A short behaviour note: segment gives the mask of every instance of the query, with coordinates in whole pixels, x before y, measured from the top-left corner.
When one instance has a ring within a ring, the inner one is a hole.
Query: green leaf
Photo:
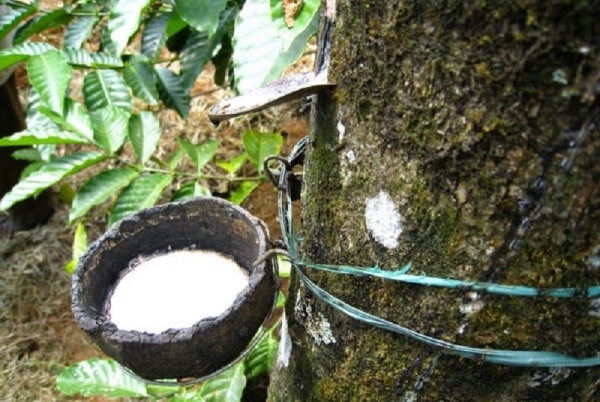
[[[9,33],[19,26],[19,24],[37,11],[37,7],[25,7],[23,8],[10,8],[6,9],[0,16],[0,40],[4,39]]]
[[[89,72],[84,79],[83,92],[85,104],[89,111],[95,110],[109,106],[114,107],[118,107],[129,113],[132,111],[132,101],[128,87],[122,77],[116,71],[107,69],[103,69]]]
[[[270,0],[270,14],[272,23],[276,30],[283,40],[283,51],[287,51],[292,43],[298,36],[302,34],[311,23],[318,11],[320,4],[320,0],[304,0],[299,13],[293,20],[293,26],[289,27],[284,14],[283,1],[281,0]]]
[[[60,127],[44,114],[40,110],[45,108],[39,95],[36,90],[32,88],[29,94],[29,99],[27,107],[26,116],[26,123],[27,127],[35,127],[40,130],[44,129],[50,131],[60,131]]]
[[[154,105],[158,104],[159,98],[159,94],[157,88],[157,77],[148,61],[141,58],[134,58],[130,64],[125,69],[123,73],[124,79],[132,90],[134,95],[149,104]]]
[[[63,53],[71,65],[83,67],[102,68],[118,68],[123,66],[123,62],[120,58],[104,53],[90,53],[83,49],[68,48],[63,50]]]
[[[85,252],[88,246],[88,240],[87,233],[83,224],[80,221],[77,225],[73,241],[72,248],[72,259],[65,267],[66,273],[72,274],[77,266],[78,262],[81,257]]]
[[[292,265],[290,260],[286,257],[285,257],[278,255],[277,258],[278,269],[279,275],[282,278],[287,278],[290,276],[291,272]]]
[[[203,69],[206,64],[211,58],[215,49],[216,45],[215,41],[209,37],[207,32],[192,31],[187,39],[182,52],[181,67],[181,85],[187,93],[193,85],[198,75]]]
[[[178,76],[169,69],[164,67],[156,66],[155,70],[159,79],[158,82],[158,87],[160,98],[165,104],[168,107],[176,110],[182,118],[186,118],[189,112],[190,105],[189,102],[189,96],[183,87],[180,81],[180,77]]]
[[[247,0],[236,22],[233,44],[233,62],[236,80],[235,85],[241,94],[249,91],[278,78],[286,67],[292,64],[303,54],[308,40],[316,31],[318,15],[316,14],[311,23],[302,34],[298,35],[287,51],[283,50],[283,40],[273,26],[269,16],[269,0]],[[261,32],[261,36],[252,34],[257,31]]]
[[[213,378],[205,382],[197,392],[197,395],[203,398],[207,402],[236,402],[240,401],[247,381],[244,372],[244,363],[238,363],[227,370]]]
[[[77,219],[84,215],[94,206],[102,203],[128,185],[140,174],[132,169],[124,168],[117,168],[104,171],[93,177],[82,186],[76,194],[73,200],[69,215],[69,225]]]
[[[119,56],[124,50],[128,43],[129,39],[139,28],[141,14],[151,0],[117,0],[112,9],[107,28],[112,43],[115,44],[115,49],[111,49]]]
[[[248,158],[248,153],[244,152],[236,157],[229,161],[218,160],[216,163],[218,166],[225,170],[232,175],[236,173],[243,165]]]
[[[0,210],[4,211],[9,209],[14,204],[31,196],[36,195],[64,178],[105,159],[105,156],[99,152],[78,152],[55,159],[45,164],[38,170],[32,173],[12,188],[10,192],[5,195],[0,202]]]
[[[71,76],[71,69],[63,55],[57,51],[52,50],[40,55],[32,56],[27,63],[27,68],[29,79],[36,91],[41,97],[43,103],[47,105],[51,110],[59,114],[63,114],[65,96]]]
[[[135,379],[124,371],[116,362],[111,359],[102,359],[94,358],[71,365],[64,369],[57,379],[56,384],[59,391],[68,396],[79,394],[86,396],[100,395],[110,397],[143,397],[147,396],[146,387],[142,381]]]
[[[67,97],[65,105],[64,119],[60,120],[53,120],[58,124],[68,129],[77,133],[91,141],[94,136],[91,120],[89,115],[80,104]]]
[[[0,147],[7,146],[22,146],[44,144],[83,144],[89,142],[84,138],[74,133],[63,131],[31,128],[14,134],[9,137],[0,138]]]
[[[242,140],[244,147],[251,161],[260,175],[262,175],[263,169],[263,161],[267,156],[279,154],[281,147],[283,143],[283,139],[280,133],[262,133],[257,131],[249,130],[243,134]]]
[[[148,208],[154,205],[160,196],[164,188],[171,183],[172,179],[171,175],[157,173],[153,173],[140,176],[129,184],[118,197],[111,210],[109,221],[109,225],[111,226],[123,218],[141,209]]]
[[[276,305],[277,308],[280,308],[285,306],[286,298],[284,294],[280,291],[279,290]]]
[[[278,340],[273,336],[272,331],[269,331],[262,339],[259,343],[244,360],[245,368],[245,373],[248,379],[251,380],[269,372],[274,362],[278,347]]]
[[[159,56],[162,49],[165,45],[167,38],[166,28],[174,13],[167,12],[165,13],[161,13],[153,17],[148,21],[142,34],[141,49],[142,54],[151,60],[156,60]]]
[[[319,22],[318,14],[315,15],[310,25],[299,35],[294,40],[287,51],[280,53],[273,63],[269,72],[265,78],[265,83],[267,83],[279,79],[286,68],[294,64],[304,53],[306,49],[306,46],[311,37],[315,34],[318,28],[318,20]]]
[[[198,173],[200,173],[202,169],[214,156],[218,148],[219,144],[217,140],[212,139],[200,144],[194,145],[188,141],[181,137],[178,140],[180,145],[185,151],[188,155],[193,163],[197,168]]]
[[[176,191],[175,191],[170,200],[172,202],[177,202],[186,200],[201,196],[212,196],[210,190],[203,186],[198,182],[191,182],[184,185]]]
[[[227,4],[227,0],[175,0],[175,4],[182,19],[196,30],[199,31],[205,31],[210,35],[214,34],[218,26],[219,18],[220,13],[224,10]]]
[[[143,164],[151,157],[156,148],[161,135],[161,129],[160,124],[157,118],[152,112],[143,111],[138,114],[132,115],[129,121],[129,138],[135,154],[139,161]]]
[[[81,48],[90,36],[92,34],[94,26],[100,21],[99,17],[95,16],[82,16],[73,21],[66,29],[63,40],[63,48]]]
[[[238,186],[234,192],[230,195],[229,200],[233,203],[239,205],[259,186],[258,182],[254,181],[242,181]]]
[[[112,155],[120,149],[128,135],[128,128],[129,114],[119,108],[110,106],[99,109],[90,111],[90,116],[94,132],[94,139],[98,145]]]
[[[167,160],[166,164],[171,171],[173,171],[177,166],[182,159],[185,154],[185,153],[184,149],[180,147],[175,150],[167,159]]]
[[[73,18],[69,13],[66,8],[58,8],[48,12],[37,16],[26,23],[17,33],[13,43],[16,44],[21,43],[33,35],[54,27],[61,27],[65,25]]]
[[[39,162],[43,160],[38,150],[34,148],[22,148],[15,151],[10,155],[15,159],[20,160],[24,160],[34,162]]]
[[[208,61],[214,57],[215,50],[222,44],[225,36],[232,33],[235,19],[239,12],[238,7],[234,5],[222,12],[219,18],[219,27],[212,37],[207,31],[192,31],[188,37],[182,52],[181,67],[181,80],[184,90],[189,91],[198,76]]]
[[[40,55],[52,50],[58,50],[50,44],[43,42],[28,42],[28,41],[0,51],[0,70],[3,70],[15,64],[27,60],[30,56]]]
[[[93,142],[93,132],[90,117],[80,104],[67,97],[65,100],[64,112],[60,114],[53,111],[44,105],[37,106],[38,111],[51,120],[55,124],[76,134],[87,142]],[[53,131],[51,127],[47,131]]]

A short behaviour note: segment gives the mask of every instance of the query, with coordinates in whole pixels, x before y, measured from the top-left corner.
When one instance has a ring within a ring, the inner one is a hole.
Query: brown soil
[[[78,328],[71,314],[69,293],[71,284],[70,277],[63,269],[71,257],[71,249],[74,227],[68,225],[68,206],[59,202],[56,212],[47,224],[31,231],[15,233],[11,236],[0,238],[0,401],[59,401],[70,400],[105,401],[103,397],[88,398],[63,396],[55,387],[55,378],[67,365],[102,354]],[[163,126],[163,136],[157,156],[168,154],[174,147],[176,136],[183,135],[195,143],[210,138],[218,139],[221,145],[217,158],[227,159],[240,154],[242,133],[248,129],[284,133],[285,144],[282,154],[286,156],[295,143],[307,133],[307,115],[299,113],[300,103],[296,102],[222,124],[217,128],[208,122],[206,110],[220,99],[233,95],[230,91],[216,88],[212,82],[212,73],[209,67],[198,80],[193,91],[192,109],[189,119],[184,122],[171,111],[158,111]],[[243,205],[252,213],[265,221],[271,230],[272,238],[278,238],[276,191],[268,182],[264,182]],[[85,222],[90,242],[97,238],[106,228],[106,212],[98,207]],[[76,188],[95,172],[87,171],[67,180],[69,186]],[[21,69],[17,74],[24,100],[28,91],[28,83]],[[208,186],[215,192],[221,193],[228,190],[226,183],[212,183]],[[311,63],[305,59],[294,70],[305,70]],[[208,170],[222,174],[218,167],[209,165]],[[246,166],[243,173],[252,174],[251,167]]]

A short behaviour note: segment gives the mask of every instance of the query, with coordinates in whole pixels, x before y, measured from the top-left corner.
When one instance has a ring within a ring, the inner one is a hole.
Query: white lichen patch
[[[590,300],[590,308],[588,312],[589,315],[593,317],[600,318],[600,298],[597,297]]]
[[[397,247],[399,243],[399,238],[403,230],[403,226],[401,220],[402,218],[389,194],[381,190],[376,197],[366,199],[365,217],[367,228],[375,240],[382,245],[389,249],[393,249]]]
[[[345,134],[345,127],[342,123],[341,120],[339,120],[336,126],[338,133],[338,141],[341,143],[343,141]]]
[[[299,291],[297,296],[294,311],[296,318],[305,328],[307,332],[315,341],[317,345],[325,344],[326,345],[336,343],[336,339],[333,334],[330,324],[327,320],[321,313],[315,315],[311,304],[303,300]]]
[[[188,328],[204,318],[219,316],[233,304],[238,295],[248,284],[248,274],[233,260],[215,252],[180,250],[143,260],[123,277],[116,285],[107,307],[110,320],[120,329],[152,333],[159,333],[169,329]]]
[[[564,380],[568,378],[571,374],[572,370],[568,368],[562,367],[550,367],[546,369],[541,369],[535,372],[530,380],[529,385],[531,387],[536,387],[544,385],[557,385]]]
[[[485,306],[485,302],[480,298],[478,292],[469,292],[466,296],[466,300],[464,300],[458,305],[459,311],[463,314],[468,315],[472,315],[480,311]]]

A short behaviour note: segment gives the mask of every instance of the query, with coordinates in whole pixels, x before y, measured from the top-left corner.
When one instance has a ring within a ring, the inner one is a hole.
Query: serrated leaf
[[[129,121],[129,138],[134,150],[134,152],[140,163],[144,164],[152,155],[156,148],[161,135],[161,129],[159,121],[153,113],[145,111],[143,111],[138,114],[132,115]]]
[[[28,42],[28,41],[0,51],[0,70],[3,70],[17,63],[27,60],[29,57],[42,54],[52,50],[58,50],[50,44],[43,42]]]
[[[0,16],[0,40],[4,39],[10,33],[19,26],[19,24],[37,11],[36,7],[12,8],[3,5],[4,9]]]
[[[45,144],[84,144],[88,142],[85,138],[73,133],[65,131],[51,131],[43,128],[41,129],[31,128],[14,134],[9,137],[0,138],[0,147],[9,146],[21,146]]]
[[[81,48],[93,32],[93,29],[100,19],[96,16],[81,16],[67,26],[63,40],[63,48]]]
[[[110,106],[99,109],[90,111],[90,115],[91,121],[94,132],[94,139],[99,146],[110,154],[113,154],[120,149],[128,135],[128,128],[129,114],[123,110],[117,107]]]
[[[156,66],[155,68],[158,78],[158,86],[160,98],[165,104],[168,107],[177,111],[182,118],[186,119],[190,109],[189,100],[189,95],[184,89],[180,81],[180,77],[178,76],[169,69],[164,67]]]
[[[203,398],[207,402],[240,402],[247,381],[244,372],[245,368],[243,363],[238,363],[227,370],[204,383],[197,392],[198,396]]]
[[[154,205],[160,196],[164,188],[172,182],[172,176],[165,174],[157,173],[153,173],[140,176],[130,183],[119,196],[112,208],[109,219],[109,225],[111,226],[123,218],[144,208],[148,208]]]
[[[261,375],[269,372],[274,362],[278,347],[278,342],[270,330],[262,339],[259,343],[244,360],[245,368],[246,368],[245,373],[249,380],[255,379]]]
[[[218,166],[225,170],[230,174],[236,173],[243,165],[248,158],[247,152],[244,152],[229,161],[218,160],[216,163]]]
[[[111,359],[102,359],[94,358],[71,365],[64,369],[58,377],[56,383],[58,389],[64,394],[69,396],[79,394],[86,396],[100,395],[111,397],[143,397],[147,396],[146,387],[144,383],[127,374],[116,362]]]
[[[65,96],[71,76],[71,68],[64,57],[60,52],[52,50],[40,55],[32,56],[27,62],[27,68],[29,79],[44,104],[48,106],[53,111],[59,114],[63,114]]]
[[[131,88],[135,96],[143,100],[150,105],[157,105],[159,100],[159,95],[157,87],[157,77],[152,67],[147,60],[143,60],[140,58],[136,58],[126,67],[123,73],[124,79]]]
[[[212,139],[196,145],[191,144],[190,142],[181,137],[178,140],[181,147],[183,148],[197,168],[198,173],[200,173],[202,169],[214,156],[218,148],[219,144],[217,140]]]
[[[253,164],[260,175],[262,175],[263,169],[263,161],[267,156],[279,154],[281,147],[283,143],[283,139],[280,133],[263,133],[252,130],[248,130],[243,134],[242,141],[250,160]]]
[[[94,206],[102,203],[128,185],[140,174],[132,169],[124,168],[115,168],[117,169],[106,170],[93,177],[82,186],[76,194],[73,200],[69,215],[69,222],[70,224],[85,214]]]
[[[86,107],[90,111],[100,109],[106,107],[118,107],[129,113],[132,111],[132,100],[129,92],[129,88],[121,76],[115,70],[102,69],[89,72],[84,79],[83,92]]]
[[[202,196],[210,196],[212,195],[209,189],[203,186],[197,182],[191,182],[184,185],[176,191],[175,191],[170,200],[172,202],[176,202],[183,201],[197,197]]]
[[[107,28],[111,41],[116,47],[110,50],[115,52],[114,54],[119,55],[123,52],[128,43],[129,39],[139,28],[142,11],[146,8],[151,0],[117,0],[113,7],[108,22]]]
[[[210,35],[214,34],[218,26],[219,17],[220,13],[224,10],[227,4],[227,0],[175,0],[175,4],[182,19],[197,31],[206,32]]]
[[[166,12],[168,13],[161,13],[151,18],[147,23],[142,34],[141,49],[142,54],[151,60],[156,60],[165,44],[167,39],[167,35],[166,28],[174,13]]]
[[[41,32],[47,29],[65,25],[73,18],[65,8],[58,8],[37,16],[29,21],[20,29],[18,31],[13,42],[15,44],[21,43],[33,35]]]
[[[238,186],[234,192],[230,195],[229,200],[233,203],[239,205],[259,186],[258,182],[254,181],[242,181]]]
[[[74,272],[79,260],[86,250],[88,246],[88,238],[87,233],[83,224],[79,222],[76,227],[75,233],[72,246],[72,258],[70,262],[65,266],[65,271],[70,274]]]
[[[306,29],[311,23],[318,11],[320,4],[320,0],[304,0],[299,13],[295,16],[288,18],[285,17],[283,2],[282,0],[270,0],[270,15],[272,23],[276,30],[283,40],[283,52],[287,51],[295,39],[306,30]],[[290,22],[294,25],[290,28]]]
[[[297,36],[286,53],[283,48],[283,40],[273,26],[269,14],[269,0],[247,0],[236,22],[233,43],[233,63],[235,71],[235,86],[241,94],[257,88],[279,77],[285,68],[297,60],[304,51],[308,40],[316,31],[318,14],[316,14],[311,23],[303,33]],[[261,35],[255,35],[251,33],[261,31]]]
[[[63,50],[63,53],[71,65],[83,67],[102,68],[118,68],[123,66],[123,62],[120,58],[104,53],[91,53],[83,49],[68,48]]]
[[[45,164],[38,170],[32,173],[27,177],[12,188],[10,192],[5,195],[0,202],[0,210],[4,211],[10,208],[14,204],[31,196],[36,195],[64,178],[77,172],[87,167],[99,162],[105,158],[104,154],[97,152],[78,152],[55,159]]]

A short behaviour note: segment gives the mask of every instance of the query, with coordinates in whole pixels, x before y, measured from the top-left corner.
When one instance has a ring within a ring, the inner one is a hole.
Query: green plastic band
[[[477,348],[455,344],[422,334],[370,314],[354,307],[335,297],[313,283],[303,271],[302,266],[335,273],[359,276],[369,276],[426,286],[434,286],[466,290],[474,290],[505,295],[530,297],[541,296],[562,298],[579,297],[598,297],[600,293],[600,285],[581,289],[569,288],[538,289],[531,287],[467,281],[408,274],[411,264],[394,271],[384,271],[377,267],[363,268],[348,266],[310,263],[298,258],[297,247],[298,240],[294,235],[291,199],[285,190],[280,190],[278,196],[279,217],[282,235],[290,253],[294,257],[291,261],[296,272],[304,284],[315,296],[348,316],[379,328],[401,334],[440,349],[445,353],[496,364],[525,367],[587,367],[600,365],[600,356],[584,358],[578,358],[554,352],[542,351],[501,350]],[[281,173],[280,176],[279,189],[287,189],[286,174]]]

